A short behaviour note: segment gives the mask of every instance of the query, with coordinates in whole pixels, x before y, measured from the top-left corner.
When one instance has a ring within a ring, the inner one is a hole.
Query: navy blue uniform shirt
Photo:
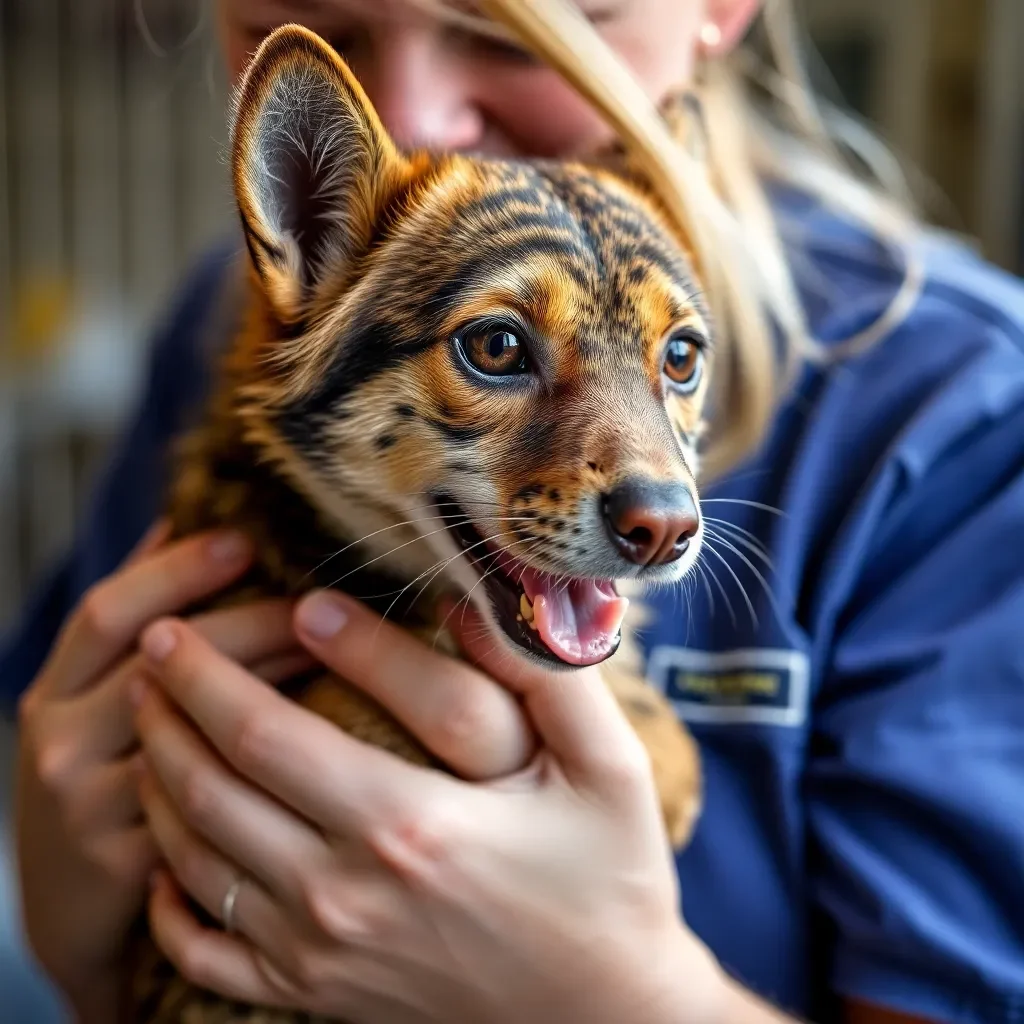
[[[927,282],[907,319],[873,349],[824,369],[807,368],[759,453],[704,495],[710,542],[699,571],[684,587],[653,597],[658,615],[643,637],[651,681],[664,688],[701,743],[706,773],[706,808],[692,844],[678,859],[686,920],[738,978],[791,1012],[827,1016],[821,996],[830,991],[957,1024],[1024,1023],[1024,286],[957,247],[937,242],[926,245]],[[167,438],[184,423],[208,380],[207,326],[233,253],[225,248],[200,264],[155,340],[146,391],[70,551],[37,595],[0,654],[0,691],[9,703],[30,683],[66,614],[89,585],[114,569],[157,514]],[[787,199],[796,274],[816,336],[826,342],[847,337],[874,321],[892,298],[902,276],[881,247],[810,205]]]

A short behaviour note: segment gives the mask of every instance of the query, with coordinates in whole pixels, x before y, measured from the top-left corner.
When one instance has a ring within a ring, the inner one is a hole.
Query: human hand
[[[445,658],[347,598],[320,594],[300,604],[296,632],[314,656],[382,702],[459,775],[492,780],[476,783],[413,765],[356,741],[220,657],[187,624],[158,622],[142,638],[155,686],[142,702],[138,723],[148,769],[141,788],[146,815],[173,875],[161,874],[150,899],[150,922],[158,944],[189,980],[231,998],[337,1016],[358,1024],[466,1021],[701,1021],[716,1019],[725,986],[717,963],[679,919],[674,869],[645,752],[596,672],[550,673],[494,654],[470,613],[462,642],[483,671]],[[217,918],[237,879],[230,932],[207,929],[191,914],[182,889]],[[531,721],[540,744],[531,756]]]
[[[137,770],[139,762],[130,691],[141,670],[135,642],[144,625],[223,588],[242,573],[250,562],[249,545],[238,535],[207,535],[167,544],[165,527],[157,526],[118,571],[91,588],[66,622],[43,668],[21,699],[16,804],[17,846],[24,920],[29,942],[39,962],[68,997],[82,1019],[108,1020],[116,986],[116,964],[127,929],[144,906],[147,878],[159,859],[138,802]],[[297,658],[289,604],[268,602],[261,605],[206,614],[192,620],[196,632],[226,655],[244,660],[254,672],[269,678],[294,671]]]

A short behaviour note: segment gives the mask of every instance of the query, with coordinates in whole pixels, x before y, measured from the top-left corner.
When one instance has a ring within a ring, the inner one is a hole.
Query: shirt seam
[[[1019,354],[1024,355],[1024,322],[1020,322],[1003,312],[997,304],[979,297],[976,293],[944,280],[939,280],[927,273],[921,291],[921,297],[927,296],[938,300],[962,314],[967,313],[978,322],[980,326],[999,331],[1015,348]],[[897,289],[904,278],[890,268],[871,263],[857,256],[818,248],[813,254],[819,259],[862,274],[872,284],[887,284]],[[898,331],[904,324],[897,324],[889,335]],[[914,314],[912,309],[905,323],[910,321]],[[991,273],[992,268],[981,267]],[[1024,295],[1022,295],[1022,309],[1024,309]]]
[[[901,1004],[892,1007],[909,1013],[934,1014],[937,1004],[952,1014],[951,1023],[972,1022],[979,1024],[1024,1024],[1024,992],[1005,992],[977,985],[952,987],[922,975],[881,964],[862,954],[851,950],[840,954],[835,989],[846,998],[856,998],[880,1002],[884,1005]]]

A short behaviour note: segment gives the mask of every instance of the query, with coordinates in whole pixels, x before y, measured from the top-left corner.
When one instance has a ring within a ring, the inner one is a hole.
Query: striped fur
[[[495,162],[456,155],[400,155],[345,64],[316,35],[289,25],[265,40],[246,76],[234,110],[233,180],[251,264],[243,313],[202,424],[182,440],[169,510],[178,535],[214,526],[240,526],[257,540],[257,566],[217,604],[335,584],[456,654],[436,610],[442,597],[470,598],[499,635],[484,589],[450,534],[437,495],[456,501],[481,535],[547,572],[645,583],[678,581],[698,556],[700,533],[683,560],[655,571],[624,565],[605,540],[599,495],[631,475],[684,484],[696,494],[697,451],[708,372],[691,395],[666,389],[662,373],[667,335],[686,326],[710,342],[711,324],[682,239],[625,163]],[[699,811],[700,775],[696,748],[667,703],[643,683],[631,650],[621,650],[601,670],[651,754],[670,838],[683,844]],[[313,1018],[231,1005],[190,985],[157,956],[141,925],[131,964],[127,1019],[138,1022],[296,1022]],[[296,680],[295,697],[355,735],[425,764],[433,760],[387,713],[332,676]],[[457,358],[452,342],[467,325],[500,318],[521,326],[535,372],[517,377],[483,379]]]

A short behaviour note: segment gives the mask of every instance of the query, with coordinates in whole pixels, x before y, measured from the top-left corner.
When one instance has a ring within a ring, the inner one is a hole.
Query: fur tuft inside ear
[[[241,83],[235,105],[232,146],[232,176],[235,195],[253,263],[276,315],[286,324],[302,320],[319,298],[343,286],[355,262],[366,250],[380,217],[408,174],[408,163],[398,152],[358,82],[341,59],[319,36],[299,26],[285,25],[269,35],[256,52]]]

